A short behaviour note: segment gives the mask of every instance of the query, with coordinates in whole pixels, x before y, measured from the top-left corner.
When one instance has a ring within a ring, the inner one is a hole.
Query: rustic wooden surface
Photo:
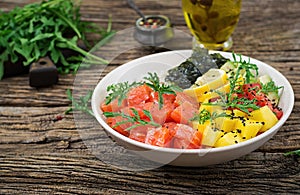
[[[295,107],[289,119],[274,137],[264,145],[250,154],[233,161],[213,166],[196,168],[183,168],[166,166],[152,170],[137,172],[128,171],[119,169],[96,158],[83,141],[80,135],[82,130],[75,124],[73,115],[63,115],[70,103],[66,96],[65,90],[73,87],[75,75],[66,75],[60,76],[59,83],[49,88],[34,89],[28,86],[28,74],[4,79],[0,81],[0,194],[173,194],[296,194],[300,194],[300,173],[299,158],[287,157],[282,153],[300,148],[300,11],[300,0],[244,0],[240,21],[233,36],[234,42],[233,51],[256,58],[273,66],[285,75],[291,83],[295,92]],[[83,0],[81,12],[84,20],[95,22],[100,25],[105,26],[110,14],[113,20],[113,29],[119,31],[132,27],[137,15],[126,4],[125,0],[108,1],[104,0]],[[164,14],[170,18],[175,28],[189,33],[183,18],[180,1],[142,0],[136,0],[137,5],[147,14]],[[145,47],[128,51],[125,55],[118,56],[104,73],[127,61],[158,51]],[[32,0],[5,0],[0,2],[0,8],[6,12],[17,6],[21,6],[36,1]],[[94,120],[89,118],[93,122],[82,124],[85,129],[99,128]],[[82,73],[92,76],[94,71]],[[63,120],[56,120],[61,116]]]

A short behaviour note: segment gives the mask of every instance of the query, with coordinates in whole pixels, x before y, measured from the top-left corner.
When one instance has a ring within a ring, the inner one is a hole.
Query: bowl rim
[[[121,140],[130,144],[146,150],[154,150],[156,151],[177,154],[195,154],[218,153],[233,150],[238,148],[242,148],[252,144],[260,140],[266,139],[274,133],[276,133],[280,128],[286,121],[292,112],[294,105],[294,92],[292,87],[290,83],[284,75],[277,70],[271,66],[261,61],[254,58],[243,55],[240,56],[243,58],[248,58],[256,64],[259,63],[261,67],[261,65],[265,66],[273,72],[280,76],[285,86],[284,91],[289,94],[290,100],[290,105],[284,113],[282,117],[273,127],[259,135],[246,141],[242,142],[232,145],[215,148],[186,149],[167,148],[156,146],[151,145],[134,140],[119,133],[113,129],[105,122],[101,116],[102,111],[100,109],[100,105],[96,105],[97,99],[97,92],[102,88],[101,84],[115,71],[122,69],[129,64],[137,62],[141,60],[146,60],[153,57],[170,54],[175,52],[178,53],[191,53],[193,50],[174,50],[165,52],[147,55],[133,60],[126,63],[116,68],[110,72],[99,81],[94,90],[91,101],[93,111],[97,120],[104,129],[114,136]],[[210,50],[209,53],[218,53],[222,54],[226,56],[229,55],[229,52],[217,51]],[[100,113],[97,111],[100,110]]]

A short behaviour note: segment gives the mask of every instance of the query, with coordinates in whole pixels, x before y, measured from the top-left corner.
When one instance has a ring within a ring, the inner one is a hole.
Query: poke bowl
[[[225,145],[221,147],[200,147],[196,148],[164,147],[149,144],[133,139],[114,129],[115,126],[111,125],[107,120],[107,116],[104,112],[101,106],[105,101],[108,95],[108,87],[117,83],[129,83],[138,82],[144,79],[150,72],[155,73],[162,82],[169,70],[183,63],[193,54],[193,50],[177,50],[150,55],[136,59],[120,66],[109,73],[98,83],[94,90],[91,102],[93,112],[97,120],[111,138],[120,145],[127,149],[132,151],[144,158],[158,163],[179,166],[185,166],[196,167],[217,164],[233,160],[250,153],[260,147],[266,142],[271,139],[284,124],[291,113],[294,105],[294,92],[288,80],[278,71],[271,66],[258,60],[246,56],[240,55],[240,60],[250,62],[257,65],[259,75],[263,75],[268,74],[277,86],[280,86],[280,99],[278,99],[278,106],[282,112],[282,114],[271,127],[264,131],[259,133],[249,139],[229,145]],[[215,51],[209,51],[210,54],[219,54],[225,58],[232,60],[236,60],[232,53]],[[201,139],[203,142],[203,135]]]

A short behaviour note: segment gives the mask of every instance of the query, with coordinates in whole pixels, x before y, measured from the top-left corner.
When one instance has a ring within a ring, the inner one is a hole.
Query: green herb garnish
[[[204,124],[207,120],[208,122],[208,120],[212,122],[214,120],[220,117],[229,117],[231,116],[224,112],[219,113],[215,112],[214,112],[211,114],[208,110],[204,109],[200,111],[200,113],[190,120],[194,121],[198,121],[199,123],[200,124]]]
[[[141,85],[143,84],[139,82],[134,82],[130,84],[129,85],[129,81],[121,83],[113,84],[107,87],[107,90],[108,94],[106,97],[105,104],[107,105],[113,101],[113,100],[118,99],[118,103],[119,107],[121,105],[123,100],[127,98],[127,94],[129,91],[131,89],[136,86]]]
[[[283,86],[277,87],[279,86],[276,86],[274,81],[271,81],[267,82],[268,83],[262,85],[262,87],[261,92],[265,94],[271,93],[275,92],[274,93],[278,95],[278,90],[282,88],[283,88]]]
[[[198,121],[200,125],[201,124],[204,124],[206,121],[211,120],[211,115],[209,111],[205,109],[202,110],[198,113],[200,114],[198,114],[190,120],[193,121]]]
[[[145,84],[152,88],[154,91],[158,92],[158,98],[159,108],[161,109],[163,106],[163,94],[176,94],[175,90],[176,91],[178,91],[182,90],[181,88],[177,87],[174,85],[170,85],[163,83],[161,83],[159,78],[157,74],[158,73],[148,73],[149,75],[149,77],[144,77],[145,81],[146,80]]]
[[[72,95],[72,93],[70,89],[68,89],[66,93],[69,100],[71,100],[72,103],[68,109],[68,110],[65,111],[65,114],[68,114],[73,111],[78,110],[76,111],[81,111],[90,115],[94,117],[94,115],[92,111],[89,107],[89,102],[92,96],[93,91],[88,91],[88,93],[84,96],[79,97],[79,100],[75,100],[75,99]]]
[[[237,97],[236,94],[241,94],[243,93],[241,83],[240,85],[240,80],[241,78],[245,78],[245,83],[250,83],[257,77],[258,73],[258,69],[257,65],[250,63],[250,58],[248,61],[242,60],[242,59],[241,55],[238,55],[240,59],[238,61],[236,56],[233,52],[233,59],[234,59],[233,63],[236,68],[236,72],[230,77],[229,81],[230,85],[230,89],[229,93],[222,93],[216,90],[213,90],[213,92],[217,93],[220,97],[217,101],[213,102],[206,103],[202,103],[205,105],[216,106],[220,106],[224,108],[225,109],[232,108],[236,108],[248,114],[250,114],[249,110],[255,110],[260,108],[256,105],[256,101],[255,99],[251,100],[248,99],[243,97]]]
[[[112,37],[115,32],[111,30],[111,22],[110,20],[107,29],[103,29],[89,22],[80,21],[79,5],[75,5],[72,0],[50,0],[39,3],[28,4],[22,8],[18,7],[7,13],[0,12],[0,80],[4,73],[4,63],[8,61],[15,63],[18,61],[22,62],[25,67],[41,58],[48,55],[57,66],[60,73],[68,73],[77,71],[81,63],[83,58],[95,62],[98,64],[107,64],[107,61],[97,56],[87,52],[78,46],[77,41],[82,40],[86,46],[89,46],[85,33],[93,32],[98,33],[101,37],[100,39],[106,42]],[[70,59],[65,57],[62,51],[66,49],[74,51],[74,55]]]
[[[296,150],[284,153],[285,156],[295,155],[300,157],[300,149],[299,149],[297,150]]]
[[[233,52],[233,57],[235,66],[237,66],[237,70],[235,74],[234,80],[236,83],[240,76],[243,76],[242,72],[243,74],[244,72],[245,83],[250,83],[253,81],[252,79],[257,77],[258,73],[258,68],[256,64],[254,64],[250,63],[250,59],[249,57],[248,61],[242,60],[242,56],[240,54],[236,54],[240,57],[239,62],[237,59],[235,54]]]
[[[161,125],[155,122],[150,112],[146,110],[143,110],[143,113],[151,120],[149,121],[148,121],[141,119],[137,110],[133,108],[130,108],[133,113],[133,116],[131,116],[122,112],[104,112],[103,115],[108,118],[111,117],[115,117],[120,116],[124,118],[124,120],[117,123],[112,127],[114,128],[120,125],[128,123],[132,125],[124,130],[129,131],[137,127],[141,126],[150,125],[156,127],[160,127]]]

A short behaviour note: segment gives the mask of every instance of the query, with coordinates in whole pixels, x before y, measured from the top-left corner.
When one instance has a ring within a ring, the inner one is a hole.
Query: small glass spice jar
[[[136,21],[135,28],[134,36],[137,41],[145,45],[155,46],[159,46],[173,38],[174,34],[170,21],[166,16],[160,15],[147,15],[149,16],[145,16],[145,21],[144,18],[140,18]]]

